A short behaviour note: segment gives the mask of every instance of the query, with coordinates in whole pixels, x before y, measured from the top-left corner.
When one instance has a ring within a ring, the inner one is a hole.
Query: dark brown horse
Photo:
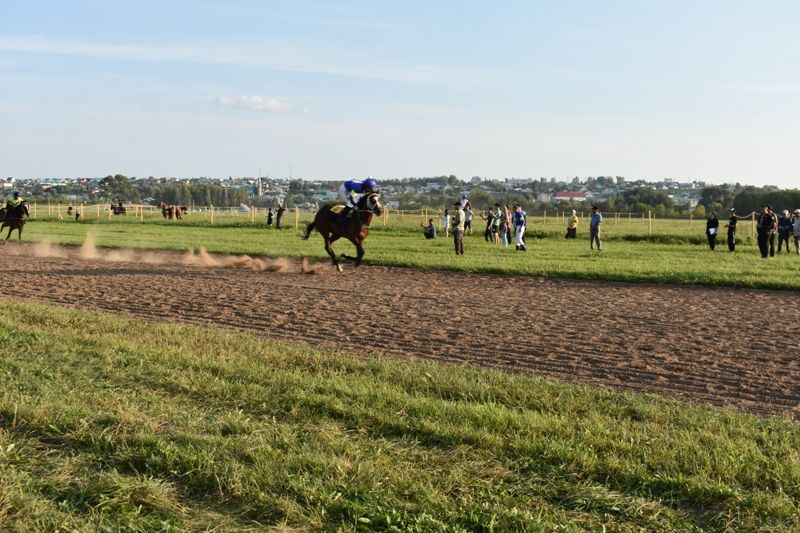
[[[26,221],[24,217],[30,217],[27,203],[23,202],[15,207],[0,209],[0,233],[5,227],[9,227],[8,235],[5,240],[9,239],[13,230],[18,230],[18,239],[21,243],[21,236],[23,227]]]
[[[308,224],[303,238],[307,240],[314,228],[321,234],[324,240],[325,249],[331,258],[333,264],[340,273],[342,269],[332,248],[332,243],[340,238],[345,238],[349,240],[355,245],[357,252],[356,257],[341,255],[345,259],[355,261],[355,267],[359,266],[364,255],[363,243],[367,238],[372,217],[381,215],[380,197],[378,193],[371,193],[362,197],[348,218],[343,219],[341,215],[333,212],[331,205],[323,206],[316,214],[314,221]]]
[[[169,205],[162,201],[159,206],[161,209],[163,218],[168,219],[173,219],[173,217],[177,219],[182,219],[185,208],[177,205]]]

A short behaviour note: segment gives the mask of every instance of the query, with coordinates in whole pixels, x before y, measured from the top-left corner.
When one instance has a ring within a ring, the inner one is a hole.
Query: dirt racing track
[[[726,406],[753,413],[787,415],[800,420],[800,339],[798,328],[777,320],[788,311],[794,316],[800,296],[790,292],[577,281],[420,271],[410,269],[368,266],[338,274],[327,264],[308,265],[293,261],[213,257],[203,254],[82,249],[8,245],[0,251],[0,270],[13,275],[13,293],[18,299],[113,312],[153,320],[172,320],[211,324],[248,331],[282,342],[303,342],[359,354],[368,353],[473,364],[623,390],[643,391]],[[319,305],[326,313],[309,312]],[[363,340],[368,330],[373,340]]]

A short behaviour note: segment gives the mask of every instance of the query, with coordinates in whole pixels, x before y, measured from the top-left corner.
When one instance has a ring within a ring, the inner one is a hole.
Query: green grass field
[[[798,531],[800,524],[800,429],[796,424],[678,403],[655,397],[614,393],[491,371],[426,363],[361,358],[269,343],[257,337],[204,327],[149,323],[110,315],[5,301],[0,327],[0,529],[23,531],[113,531],[252,530],[513,531],[529,530],[656,531]]]
[[[485,242],[481,230],[465,238],[466,256],[457,259],[451,251],[451,241],[442,236],[434,241],[425,241],[419,230],[421,215],[401,217],[392,213],[387,224],[376,219],[366,246],[366,263],[431,269],[588,279],[800,290],[800,256],[793,254],[762,260],[756,249],[749,222],[741,222],[737,252],[730,255],[721,234],[716,252],[709,251],[705,238],[705,221],[656,220],[650,231],[646,220],[607,217],[603,227],[604,251],[601,257],[589,253],[586,220],[579,229],[579,240],[569,242],[563,238],[564,225],[562,220],[534,218],[529,221],[527,238],[529,253],[521,253]],[[133,217],[89,219],[83,222],[59,221],[42,217],[31,220],[24,231],[26,239],[79,246],[91,230],[99,246],[185,250],[202,246],[211,252],[279,257],[304,257],[323,260],[327,258],[319,235],[314,233],[309,241],[303,241],[299,234],[310,216],[302,216],[299,230],[295,230],[293,214],[287,218],[288,226],[280,230],[267,228],[260,217],[254,225],[246,214],[218,216],[212,226],[207,214],[191,213],[185,221],[168,222],[152,215],[142,223]],[[352,244],[339,242],[334,246],[338,253],[353,253]]]

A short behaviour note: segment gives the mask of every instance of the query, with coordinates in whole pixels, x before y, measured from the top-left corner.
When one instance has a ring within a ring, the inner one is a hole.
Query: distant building
[[[587,194],[588,193],[584,192],[559,191],[554,193],[553,193],[551,201],[554,203],[563,202],[585,202],[587,199]]]
[[[547,193],[540,193],[536,196],[536,200],[537,202],[546,203],[550,203],[552,196],[551,194]]]

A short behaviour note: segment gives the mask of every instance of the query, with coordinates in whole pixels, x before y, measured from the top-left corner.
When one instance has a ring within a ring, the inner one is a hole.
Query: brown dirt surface
[[[214,256],[207,254],[94,249],[91,245],[77,249],[37,244],[0,248],[0,266],[6,287],[5,297],[113,312],[153,320],[173,320],[214,325],[248,331],[285,343],[301,342],[351,353],[411,357],[492,367],[583,384],[662,394],[697,402],[725,406],[761,415],[781,415],[800,420],[800,339],[796,319],[798,294],[778,291],[581,281],[424,271],[367,265],[337,274],[330,265],[296,261]]]

